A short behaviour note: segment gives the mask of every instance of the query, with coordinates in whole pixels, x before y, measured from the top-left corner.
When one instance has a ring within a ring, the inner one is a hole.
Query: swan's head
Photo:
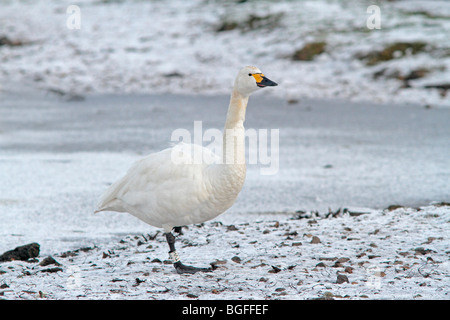
[[[277,83],[270,80],[256,67],[248,66],[243,68],[239,71],[238,75],[235,81],[235,89],[239,91],[242,95],[247,96],[259,89],[269,86],[277,86]]]

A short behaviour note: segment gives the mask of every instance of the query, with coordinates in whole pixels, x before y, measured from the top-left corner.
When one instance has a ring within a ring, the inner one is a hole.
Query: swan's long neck
[[[214,189],[212,198],[215,206],[213,211],[219,214],[228,209],[234,202],[242,188],[244,183],[246,174],[245,155],[245,135],[243,123],[245,119],[245,115],[248,98],[241,95],[238,91],[234,90],[232,94],[226,120],[223,137],[223,163],[206,167],[210,170],[208,175],[211,179],[211,185]],[[215,209],[220,208],[220,210]]]
[[[223,164],[235,166],[245,166],[245,133],[244,124],[246,111],[248,100],[248,96],[243,96],[234,88],[230,101],[223,136]]]

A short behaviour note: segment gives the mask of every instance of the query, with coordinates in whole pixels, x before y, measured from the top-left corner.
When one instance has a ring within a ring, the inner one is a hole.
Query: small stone
[[[60,265],[53,257],[49,256],[48,256],[39,263],[40,266],[45,266],[52,265],[52,264],[57,266],[61,266]]]
[[[237,256],[235,256],[231,258],[232,261],[236,263],[241,263],[241,258]]]
[[[269,270],[269,273],[277,273],[281,271],[281,269],[275,266],[274,267],[273,265],[271,270]]]
[[[351,274],[352,272],[353,274],[353,268],[351,267],[346,267],[344,271],[347,273]]]
[[[41,270],[41,272],[51,273],[55,273],[58,272],[63,271],[63,269],[59,267],[55,267],[53,268],[49,268]]]
[[[319,263],[315,266],[317,267],[321,267],[325,268],[327,266],[322,262]]]
[[[349,280],[347,276],[340,274],[337,275],[337,279],[336,283],[339,284],[341,284],[345,282],[349,283]]]
[[[316,244],[321,243],[321,241],[319,237],[315,236],[313,236],[311,242],[311,244]]]
[[[419,247],[414,249],[416,255],[425,255],[430,253],[434,251],[430,249],[424,249],[423,247]]]

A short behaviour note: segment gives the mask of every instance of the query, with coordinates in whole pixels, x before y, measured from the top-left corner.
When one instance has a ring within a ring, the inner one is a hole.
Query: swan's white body
[[[163,228],[167,234],[174,227],[205,222],[218,216],[232,206],[243,186],[246,173],[245,161],[229,161],[243,158],[245,151],[244,119],[249,95],[263,85],[257,84],[251,75],[261,75],[268,81],[256,67],[245,67],[239,73],[236,79],[227,115],[223,140],[223,153],[222,158],[214,154],[208,149],[198,145],[179,145],[154,153],[135,163],[129,170],[125,176],[111,186],[101,198],[96,211],[110,211],[127,212],[153,226]],[[176,147],[178,152],[185,152],[185,158],[193,161],[173,162],[173,153]],[[216,163],[204,163],[196,164],[194,153],[201,153],[200,159],[207,157],[216,159]]]
[[[245,164],[242,168],[224,175],[221,164],[187,164],[183,163],[177,164],[172,161],[173,148],[169,148],[159,152],[151,154],[133,165],[125,176],[111,186],[105,193],[100,201],[97,211],[110,211],[127,212],[155,227],[162,227],[167,232],[171,231],[173,227],[199,223],[213,219],[231,207],[242,188],[245,177]],[[195,152],[199,153],[206,152],[212,153],[209,149],[196,145],[191,145]],[[186,150],[185,157],[192,157],[191,153]]]

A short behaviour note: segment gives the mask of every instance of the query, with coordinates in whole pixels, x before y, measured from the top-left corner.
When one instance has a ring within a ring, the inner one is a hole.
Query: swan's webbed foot
[[[169,250],[169,255],[177,272],[177,273],[181,274],[186,273],[193,274],[197,272],[209,272],[213,271],[213,268],[201,268],[185,265],[181,263],[179,256],[175,249],[175,239],[174,235],[170,232],[165,234],[166,235],[166,239],[169,245],[170,251]]]
[[[193,274],[197,272],[211,272],[212,270],[212,268],[202,268],[185,265],[179,261],[174,263],[174,266],[177,272],[177,273],[181,274],[186,273]]]

